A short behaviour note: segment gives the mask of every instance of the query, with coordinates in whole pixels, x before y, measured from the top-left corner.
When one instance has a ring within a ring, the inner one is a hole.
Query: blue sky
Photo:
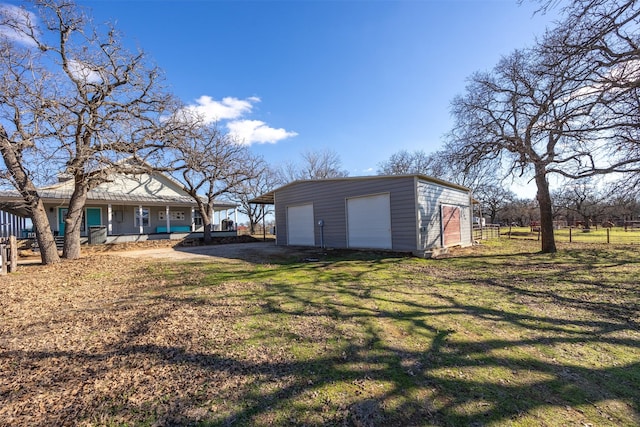
[[[502,55],[531,44],[553,22],[550,16],[534,15],[536,4],[532,1],[519,6],[516,0],[334,1],[117,1],[79,0],[97,22],[112,21],[123,34],[127,43],[145,50],[166,73],[167,82],[177,96],[193,108],[217,118],[222,125],[244,137],[254,150],[274,165],[298,160],[302,151],[328,148],[337,152],[350,176],[373,174],[379,164],[401,149],[433,151],[442,147],[442,138],[451,126],[449,108],[452,97],[464,91],[466,78],[475,71],[490,69]]]

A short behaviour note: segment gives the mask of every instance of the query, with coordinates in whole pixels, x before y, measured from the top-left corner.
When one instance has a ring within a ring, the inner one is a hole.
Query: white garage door
[[[314,229],[313,205],[309,204],[305,205],[287,207],[287,229],[288,245],[311,246],[315,246]]]
[[[391,226],[390,199],[389,194],[353,198],[347,199],[348,241],[348,246],[354,248],[371,248],[392,249]]]

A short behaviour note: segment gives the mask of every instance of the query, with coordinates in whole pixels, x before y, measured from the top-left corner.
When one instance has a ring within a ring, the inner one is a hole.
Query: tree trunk
[[[496,212],[495,210],[491,212],[490,219],[490,224],[494,224],[496,223],[497,211]],[[482,216],[480,216],[480,219],[482,225]]]
[[[553,219],[552,202],[549,189],[549,185],[546,176],[546,171],[544,165],[535,164],[536,173],[535,180],[537,187],[537,198],[539,206],[540,216],[540,224],[542,247],[541,249],[542,253],[553,253],[557,252],[555,241],[553,225]]]
[[[203,223],[204,227],[203,234],[203,238],[204,244],[211,244],[212,240],[212,224],[211,219],[213,215],[213,208],[208,206],[206,208],[206,212],[201,211],[201,215],[203,218]]]
[[[81,254],[81,249],[80,238],[83,215],[84,208],[88,191],[86,185],[76,183],[75,189],[70,199],[67,216],[64,220],[65,227],[63,253],[63,257],[69,259],[78,259]]]
[[[42,263],[46,265],[53,264],[60,262],[60,259],[51,227],[44,205],[38,196],[35,206],[30,206],[31,216],[32,221],[41,256]]]
[[[8,139],[5,129],[0,124],[0,150],[6,166],[13,179],[17,189],[22,196],[30,213],[39,247],[43,264],[52,264],[60,262],[60,258],[56,246],[54,237],[44,205],[39,196],[36,188],[23,167],[18,156],[14,150],[12,144]]]

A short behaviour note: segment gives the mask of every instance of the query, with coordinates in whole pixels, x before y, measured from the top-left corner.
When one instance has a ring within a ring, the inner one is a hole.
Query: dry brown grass
[[[506,246],[458,250],[451,259],[427,260],[345,252],[319,256],[319,262],[279,259],[271,263],[254,264],[239,260],[192,263],[137,259],[95,254],[56,266],[26,266],[0,281],[0,426],[53,425],[383,425],[633,425],[640,422],[640,352],[640,300],[637,285],[639,255],[633,251],[571,247],[556,256],[536,254],[537,244],[509,242]]]

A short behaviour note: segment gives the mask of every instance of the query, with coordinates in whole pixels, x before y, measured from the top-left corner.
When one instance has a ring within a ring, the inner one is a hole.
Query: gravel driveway
[[[210,261],[214,259],[239,260],[258,263],[278,262],[297,257],[302,258],[315,254],[319,248],[295,248],[284,246],[276,246],[272,240],[267,242],[240,243],[187,247],[176,247],[154,248],[116,252],[111,253],[115,255],[135,258],[158,259],[166,259],[186,261]]]

